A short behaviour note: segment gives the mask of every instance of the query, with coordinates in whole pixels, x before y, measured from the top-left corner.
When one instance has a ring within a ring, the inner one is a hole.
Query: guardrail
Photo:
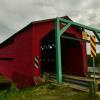
[[[89,79],[85,77],[75,77],[75,76],[63,75],[63,81],[64,83],[70,83],[70,84],[74,84],[83,87],[87,88],[88,93],[89,92],[89,95],[90,95],[91,99],[95,100],[93,98],[95,98],[96,92],[98,87],[97,85],[97,83],[94,82],[93,79]],[[50,76],[51,79],[56,79],[56,75],[52,75]],[[80,90],[79,87],[76,86],[79,91]],[[83,90],[82,90],[83,91]],[[89,91],[88,90],[89,90]]]
[[[88,67],[88,72],[93,73],[94,71],[93,67]],[[95,67],[95,71],[96,73],[100,73],[100,67]]]
[[[97,86],[96,88],[94,88],[96,85],[97,84],[93,82],[95,81],[88,79],[90,80],[86,79],[82,78],[84,79],[80,79],[76,78],[78,79],[71,77],[70,77],[66,75],[67,76],[63,76],[63,81],[68,83],[75,84],[80,86],[85,87],[88,89],[89,89],[89,94],[91,95],[95,94]]]

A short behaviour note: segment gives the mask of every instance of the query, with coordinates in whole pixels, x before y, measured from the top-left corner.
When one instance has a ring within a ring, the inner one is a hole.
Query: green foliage
[[[97,53],[96,62],[96,66],[99,67],[100,67],[100,52],[98,55]]]
[[[89,100],[88,95],[88,93],[86,93],[78,91],[72,89],[67,85],[63,85],[57,86],[50,83],[49,84],[45,84],[38,86],[33,87],[20,90],[16,89],[13,85],[9,91],[5,91],[4,89],[4,91],[0,91],[0,100]]]
[[[98,54],[97,55],[95,59],[95,61],[96,67],[100,67],[100,53]],[[93,61],[90,55],[88,55],[88,66],[92,67],[93,65]]]

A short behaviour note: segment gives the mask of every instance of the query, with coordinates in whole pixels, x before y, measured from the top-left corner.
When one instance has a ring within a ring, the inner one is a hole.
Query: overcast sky
[[[28,24],[32,21],[51,18],[58,16],[63,16],[67,15],[68,16],[74,21],[82,23],[86,25],[92,26],[100,29],[100,0],[0,0],[0,42],[4,40],[8,37]],[[100,48],[97,50],[100,51]]]

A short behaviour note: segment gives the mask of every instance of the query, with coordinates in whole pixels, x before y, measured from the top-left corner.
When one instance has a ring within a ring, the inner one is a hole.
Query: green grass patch
[[[0,76],[0,83],[5,82],[10,82],[10,81],[6,79],[2,76]]]
[[[32,87],[20,90],[19,90],[15,88],[17,87],[13,86],[8,90],[6,90],[0,91],[0,100],[89,100],[89,96],[88,93],[77,91],[72,89],[67,85],[57,85],[50,83],[47,83],[37,86]],[[100,100],[100,98],[98,99],[96,100]]]

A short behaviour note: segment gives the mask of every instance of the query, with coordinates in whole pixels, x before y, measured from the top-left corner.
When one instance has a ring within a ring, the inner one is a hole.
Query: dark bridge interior
[[[78,74],[76,75],[80,74],[78,73],[82,67],[82,47],[79,41],[69,39],[63,38],[61,36],[61,53],[62,57],[61,58],[62,64],[62,68],[64,75],[65,73],[68,74],[73,74],[71,75]],[[42,72],[52,73],[56,73],[56,54],[55,39],[55,35],[54,31],[52,31],[49,33],[42,39],[41,44],[41,64]],[[63,36],[75,37],[75,36],[68,33],[64,33]]]

